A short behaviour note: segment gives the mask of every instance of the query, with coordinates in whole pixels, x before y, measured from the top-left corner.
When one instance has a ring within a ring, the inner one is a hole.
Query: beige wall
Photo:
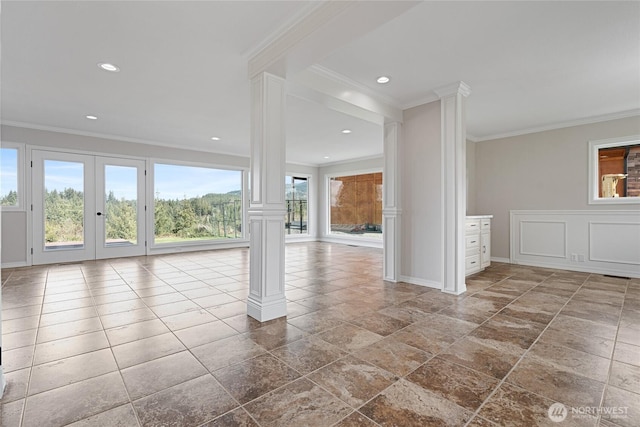
[[[400,168],[402,186],[401,193],[402,206],[401,261],[401,275],[407,279],[422,284],[441,285],[442,253],[441,178],[441,112],[440,101],[430,103],[405,110],[403,116],[403,135]]]
[[[466,211],[469,216],[472,213],[476,212],[476,181],[475,177],[476,173],[476,143],[471,141],[467,141],[466,148],[466,161],[467,167],[466,171],[467,175],[466,177],[467,185],[467,207]]]
[[[468,214],[493,214],[492,233],[492,257],[509,258],[509,211],[514,210],[556,210],[639,209],[638,205],[602,205],[596,206],[588,204],[588,141],[640,134],[640,117],[627,118],[480,142],[475,144],[475,209]]]

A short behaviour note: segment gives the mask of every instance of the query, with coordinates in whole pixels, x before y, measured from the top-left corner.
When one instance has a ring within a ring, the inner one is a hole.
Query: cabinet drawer
[[[475,234],[477,235],[469,235],[465,237],[465,246],[467,250],[475,248],[478,248],[480,245],[480,234]]]
[[[465,262],[465,268],[466,274],[467,274],[480,270],[480,254],[472,256],[466,257]]]
[[[480,220],[466,220],[465,225],[465,230],[467,234],[476,232],[481,229],[480,228]]]
[[[491,220],[489,219],[482,219],[480,228],[484,231],[487,230],[487,231],[491,229]]]

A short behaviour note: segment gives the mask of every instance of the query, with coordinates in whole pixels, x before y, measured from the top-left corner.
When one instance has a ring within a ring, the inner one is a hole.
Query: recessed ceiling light
[[[211,140],[215,141],[219,141],[220,139],[219,137],[213,136],[215,137],[211,137]]]
[[[381,76],[376,79],[377,83],[381,84],[385,84],[389,82],[390,80],[390,78],[386,76]]]
[[[120,70],[120,68],[113,64],[109,63],[98,63],[98,66],[102,69],[106,71],[113,72],[119,72]]]
[[[341,132],[344,134],[350,134],[352,131],[349,129],[343,129]]]
[[[86,118],[90,120],[97,120],[98,118],[97,116],[91,115],[87,115]]]
[[[331,157],[328,156],[324,156],[324,159],[328,159]]]

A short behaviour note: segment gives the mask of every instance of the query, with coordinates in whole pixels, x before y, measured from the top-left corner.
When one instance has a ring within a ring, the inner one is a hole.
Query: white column
[[[260,73],[251,79],[251,173],[250,206],[248,211],[250,239],[250,291],[247,302],[248,315],[262,322],[285,316],[287,313],[284,289],[284,243],[285,203],[284,179],[285,175],[285,80],[269,73]]]
[[[384,125],[384,144],[383,148],[384,154],[383,179],[383,246],[384,250],[383,265],[383,280],[395,282],[399,281],[400,269],[401,222],[400,191],[399,153],[401,141],[401,123],[393,122]]]
[[[443,246],[442,251],[443,255],[442,274],[443,291],[449,293],[460,294],[466,291],[465,276],[465,251],[464,228],[466,212],[466,135],[465,104],[466,98],[470,93],[470,87],[463,82],[459,82],[435,91],[441,100],[441,131],[442,205],[443,233],[442,238]]]

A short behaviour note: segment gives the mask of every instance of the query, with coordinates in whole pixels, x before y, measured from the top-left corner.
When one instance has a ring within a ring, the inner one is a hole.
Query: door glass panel
[[[103,212],[105,224],[105,246],[112,246],[137,245],[137,197],[138,193],[137,182],[137,167],[105,165],[105,212]]]
[[[285,218],[285,234],[308,234],[308,182],[307,178],[303,177],[285,176],[285,192],[286,208],[287,212]]]
[[[45,250],[70,249],[84,248],[84,163],[76,162],[49,160],[44,160],[44,186],[45,190],[44,199]]]

